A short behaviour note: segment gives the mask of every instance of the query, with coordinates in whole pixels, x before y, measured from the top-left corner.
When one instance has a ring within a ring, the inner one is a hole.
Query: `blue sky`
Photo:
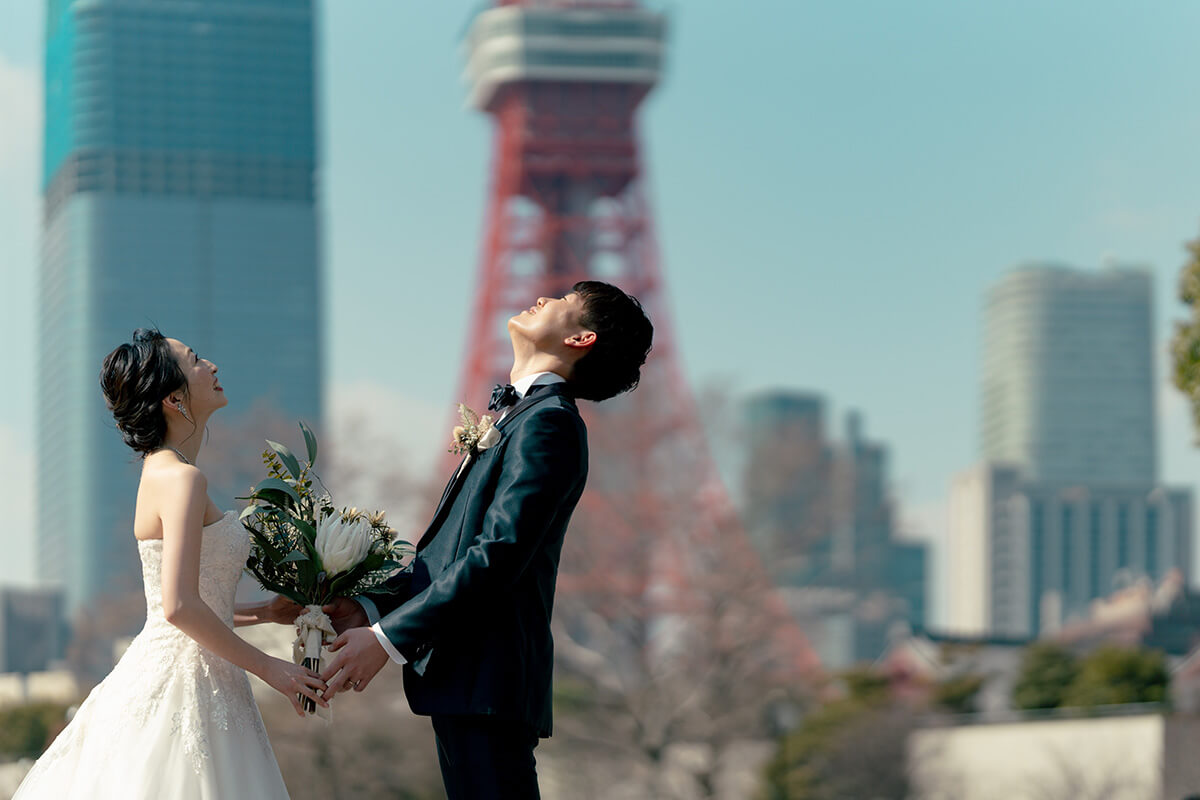
[[[833,2],[692,0],[667,6],[672,18],[668,75],[643,114],[644,142],[676,337],[693,385],[725,382],[737,396],[772,386],[814,390],[827,395],[836,413],[855,407],[865,414],[868,434],[893,446],[893,486],[909,531],[940,540],[948,479],[975,458],[980,307],[985,288],[1018,262],[1044,260],[1091,268],[1111,261],[1146,265],[1156,273],[1161,351],[1181,308],[1173,297],[1185,241],[1200,234],[1200,50],[1200,4],[1185,0],[1137,5],[1109,1],[964,3],[952,0]],[[464,109],[459,41],[473,2],[326,1],[322,5],[322,113],[329,395],[335,410],[349,397],[367,398],[380,417],[442,421],[454,398],[478,253],[490,146],[488,120]],[[7,389],[0,398],[0,505],[29,520],[33,408],[34,296],[38,214],[36,163],[40,153],[41,4],[27,0],[0,9],[0,260],[8,300],[0,324]],[[1185,407],[1160,368],[1163,470],[1167,480],[1193,486],[1199,471]],[[22,540],[0,569],[0,582],[27,575],[33,551]],[[408,431],[413,459],[430,461],[428,433]]]

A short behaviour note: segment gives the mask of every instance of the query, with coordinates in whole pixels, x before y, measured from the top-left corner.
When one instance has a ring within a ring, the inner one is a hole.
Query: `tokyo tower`
[[[564,2],[501,0],[476,15],[465,39],[471,105],[495,120],[489,196],[471,329],[459,396],[475,408],[485,403],[494,384],[507,382],[512,353],[505,322],[540,296],[561,297],[577,280],[596,279],[616,284],[642,302],[655,326],[654,347],[638,390],[600,404],[580,403],[589,428],[591,463],[588,488],[573,520],[559,578],[559,598],[583,597],[612,618],[641,617],[650,643],[668,619],[708,619],[716,639],[758,631],[778,645],[772,668],[782,673],[811,675],[818,667],[815,656],[776,597],[733,510],[709,452],[693,398],[681,374],[660,268],[651,209],[647,203],[636,121],[637,108],[661,78],[667,19],[635,2]],[[753,616],[756,626],[696,613],[712,599],[735,591],[752,599],[734,618]]]

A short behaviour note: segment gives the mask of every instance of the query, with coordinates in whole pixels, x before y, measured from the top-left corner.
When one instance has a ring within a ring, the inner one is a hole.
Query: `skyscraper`
[[[983,462],[957,476],[951,491],[949,555],[949,627],[960,633],[1034,637],[1087,614],[1090,603],[1139,578],[1160,579],[1174,568],[1191,576],[1193,514],[1191,492],[1157,484],[1151,278],[1144,271],[1123,269],[1088,271],[1054,267],[1019,267],[988,293],[984,327]]]
[[[1148,272],[1128,269],[1078,270],[1055,266],[1031,266],[1013,270],[988,293],[985,314],[982,411],[984,460],[1019,466],[1028,480],[1060,484],[1153,484],[1156,479],[1151,281]]]
[[[49,0],[46,27],[43,245],[39,289],[38,429],[39,578],[65,587],[69,612],[101,594],[135,588],[140,574],[131,529],[137,462],[123,445],[103,404],[96,379],[103,356],[139,327],[155,325],[217,363],[231,402],[221,421],[258,405],[316,423],[320,414],[321,357],[318,228],[314,181],[317,158],[315,122],[314,13],[311,0],[243,0],[237,3],[199,3],[182,0]],[[227,499],[233,487],[213,487]]]
[[[743,516],[752,541],[795,616],[827,667],[840,667],[881,655],[890,628],[899,621],[917,627],[924,625],[927,548],[922,544],[899,539],[888,481],[888,448],[863,436],[861,417],[856,412],[847,416],[844,442],[832,442],[824,428],[825,402],[819,395],[775,390],[757,395],[743,405],[747,449],[743,486]]]

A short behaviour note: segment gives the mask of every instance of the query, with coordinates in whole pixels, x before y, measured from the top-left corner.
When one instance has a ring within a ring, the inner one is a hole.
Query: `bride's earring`
[[[191,422],[190,418],[182,403],[177,401],[176,406],[186,421]]]

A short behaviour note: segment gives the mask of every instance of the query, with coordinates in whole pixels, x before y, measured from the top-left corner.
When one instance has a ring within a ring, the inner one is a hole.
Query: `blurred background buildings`
[[[1111,268],[1093,272],[1050,265],[1016,268],[989,292],[985,311],[982,395],[982,463],[956,477],[951,490],[948,627],[960,634],[1034,637],[1088,615],[1091,603],[1144,577],[1155,583],[1176,569],[1190,585],[1193,550],[1193,513],[1191,489],[1163,487],[1158,483],[1151,277],[1145,271]]]
[[[65,591],[65,610],[72,615],[101,595],[139,590],[140,569],[131,529],[138,462],[122,442],[98,390],[97,376],[103,355],[130,338],[134,328],[157,326],[217,362],[229,391],[231,418],[262,404],[285,416],[320,423],[323,364],[318,250],[315,19],[311,0],[267,0],[230,4],[161,0],[151,4],[51,0],[47,5],[45,47],[44,223],[38,306],[38,507],[55,509],[54,519],[37,530],[38,578]],[[213,495],[224,506],[244,487],[212,475]],[[241,442],[252,450],[264,431],[251,425]]]
[[[835,669],[878,658],[885,650],[888,633],[898,621],[902,627],[925,627],[928,563],[926,545],[901,538],[891,493],[887,446],[864,438],[862,418],[856,411],[847,414],[843,441],[833,441],[827,432],[825,402],[820,396],[790,391],[776,391],[753,396],[743,404],[745,456],[741,512],[750,536],[791,611],[811,640],[825,667]]]

